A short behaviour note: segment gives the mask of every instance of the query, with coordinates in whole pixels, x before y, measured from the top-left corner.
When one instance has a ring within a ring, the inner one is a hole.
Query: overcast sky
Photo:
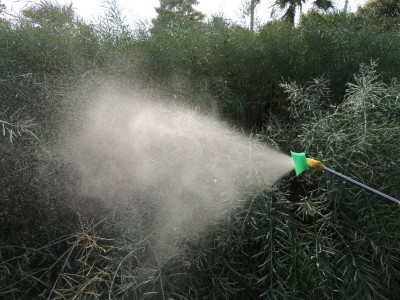
[[[236,21],[244,21],[241,12],[247,0],[199,0],[199,5],[195,8],[206,14],[208,17],[214,14],[221,13],[226,17]],[[116,0],[118,4],[122,9],[128,23],[141,19],[146,19],[150,20],[156,16],[155,7],[159,6],[159,0]],[[73,3],[76,13],[81,17],[89,21],[102,14],[103,10],[102,5],[103,0],[53,0],[53,2],[64,3]],[[260,21],[264,22],[270,19],[271,7],[275,0],[261,0],[261,4],[257,7],[256,16]],[[0,0],[0,2],[5,4],[8,10],[12,10],[17,12],[25,5],[32,3],[37,3],[41,0]],[[362,5],[367,0],[349,0],[350,9],[355,10],[358,5]],[[345,0],[333,0],[337,8],[343,9]],[[309,6],[308,4],[304,9],[306,10]],[[313,1],[307,1],[312,3]]]

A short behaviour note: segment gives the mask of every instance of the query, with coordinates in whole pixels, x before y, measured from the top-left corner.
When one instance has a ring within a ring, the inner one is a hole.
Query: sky
[[[248,18],[244,20],[242,12],[247,0],[198,0],[199,4],[195,8],[206,14],[207,17],[222,13],[225,17],[241,23],[249,23]],[[116,0],[118,5],[122,10],[127,22],[133,24],[139,20],[150,20],[156,16],[155,7],[159,6],[159,0]],[[67,4],[72,3],[77,15],[90,22],[102,14],[104,10],[102,7],[103,0],[52,0],[52,2],[57,2],[61,4]],[[271,10],[271,6],[274,0],[261,0],[261,3],[257,6],[256,17],[260,22],[267,22],[270,18]],[[26,5],[40,2],[40,0],[0,0],[0,2],[6,5],[7,9],[12,11],[17,12]],[[364,4],[367,0],[349,0],[349,8],[354,11],[360,5]],[[345,0],[332,0],[338,9],[343,9]],[[306,5],[303,10],[308,10],[310,5]]]

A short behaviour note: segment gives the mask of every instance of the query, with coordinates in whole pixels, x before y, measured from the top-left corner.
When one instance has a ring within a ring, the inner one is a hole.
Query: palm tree
[[[295,16],[297,8],[301,9],[303,5],[308,1],[306,0],[275,0],[275,6],[276,6],[281,10],[286,10],[282,18],[290,22],[291,25],[294,26],[295,20]],[[333,4],[331,0],[315,0],[313,3],[315,7],[316,7],[325,11],[326,11],[331,8],[333,8]]]
[[[282,18],[288,21],[293,27],[295,23],[295,19],[296,9],[299,8],[301,9],[306,0],[275,0],[275,5],[281,10],[286,10]]]
[[[278,7],[279,11],[285,11],[282,17],[282,19],[288,20],[293,27],[295,22],[295,17],[297,8],[301,9],[303,5],[308,1],[306,0],[275,0],[274,6]],[[326,11],[329,9],[334,7],[332,0],[314,0],[313,5],[317,8]],[[255,9],[257,5],[262,1],[260,0],[250,0],[250,4],[248,12],[250,13],[250,30],[253,31],[254,27],[254,19]]]
[[[330,9],[333,8],[333,4],[331,0],[315,0],[313,3],[313,5],[319,9],[321,9],[325,11],[325,12]]]

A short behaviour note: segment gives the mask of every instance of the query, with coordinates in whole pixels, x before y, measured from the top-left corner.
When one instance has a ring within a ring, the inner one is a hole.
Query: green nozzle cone
[[[297,153],[292,151],[291,154],[293,161],[295,172],[297,176],[301,174],[303,172],[309,169],[309,165],[308,167],[306,156],[305,153]]]

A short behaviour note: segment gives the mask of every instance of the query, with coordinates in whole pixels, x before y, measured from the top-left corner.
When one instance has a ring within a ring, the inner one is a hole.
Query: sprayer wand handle
[[[333,170],[329,168],[325,167],[324,166],[323,170],[330,173],[335,175],[358,186],[363,188],[369,191],[385,198],[394,202],[398,204],[399,208],[400,206],[400,200],[394,198],[377,190],[370,187],[351,178]]]

